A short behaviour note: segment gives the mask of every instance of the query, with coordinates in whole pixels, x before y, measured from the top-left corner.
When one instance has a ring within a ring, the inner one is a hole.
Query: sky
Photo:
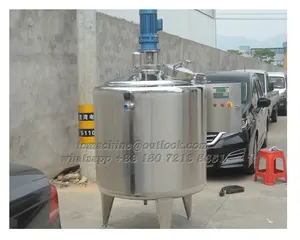
[[[223,20],[219,19],[221,20],[217,20],[217,34],[225,36],[243,36],[247,38],[255,39],[261,41],[271,38],[277,35],[287,35],[287,20],[246,20]],[[287,19],[287,10],[216,10],[216,17],[219,18],[274,18]],[[233,12],[235,14],[229,14]],[[242,15],[237,15],[241,13]]]

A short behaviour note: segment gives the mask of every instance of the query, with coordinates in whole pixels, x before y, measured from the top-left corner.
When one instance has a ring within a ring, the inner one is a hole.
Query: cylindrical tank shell
[[[99,159],[105,159],[109,161],[99,161],[96,165],[97,182],[102,193],[112,196],[122,198],[151,200],[170,197],[174,198],[196,193],[202,190],[206,183],[206,164],[205,157],[206,151],[205,147],[206,141],[206,88],[202,85],[195,85],[188,81],[157,80],[157,81],[122,81],[109,82],[102,86],[94,89],[96,154]]]

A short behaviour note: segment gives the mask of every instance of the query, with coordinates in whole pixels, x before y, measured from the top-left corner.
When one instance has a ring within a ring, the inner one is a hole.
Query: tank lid
[[[155,80],[150,80],[146,81],[142,80],[132,80],[136,78],[132,77],[119,79],[113,80],[106,82],[101,86],[104,87],[160,87],[179,86],[185,86],[194,85],[195,81],[191,79],[192,80],[179,80],[169,79],[161,80],[163,79]]]

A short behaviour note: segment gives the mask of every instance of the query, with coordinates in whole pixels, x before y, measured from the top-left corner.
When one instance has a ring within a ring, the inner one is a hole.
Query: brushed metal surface
[[[241,87],[241,83],[225,83],[221,84],[206,84],[207,90],[207,112],[208,116],[207,129],[208,132],[227,132],[229,133],[240,132],[242,127],[242,110]],[[214,98],[213,91],[217,87],[229,87],[229,98]],[[229,102],[232,102],[232,108],[229,108],[225,105]],[[225,104],[222,108],[221,104]]]
[[[97,182],[102,193],[112,196],[131,199],[152,199],[181,197],[199,192],[206,186],[206,165],[205,158],[206,150],[203,145],[206,141],[207,124],[206,113],[206,87],[201,85],[196,86],[188,82],[167,80],[169,81],[138,81],[108,83],[101,87],[95,88],[94,93],[95,119],[96,153],[97,157],[110,156],[110,162],[106,163],[100,162],[96,164]],[[129,162],[123,159],[131,155]],[[132,148],[124,149],[124,146],[133,146]],[[106,149],[102,146],[107,142]],[[127,99],[130,92],[130,100]],[[144,145],[139,147],[137,143]]]

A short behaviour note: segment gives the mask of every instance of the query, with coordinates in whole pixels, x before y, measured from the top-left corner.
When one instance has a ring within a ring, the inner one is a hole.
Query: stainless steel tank
[[[97,182],[102,196],[102,204],[103,224],[107,224],[114,197],[141,200],[156,200],[160,226],[169,229],[171,222],[172,199],[182,197],[188,218],[191,214],[191,196],[204,188],[206,183],[206,134],[207,130],[206,115],[206,91],[205,86],[197,84],[197,75],[184,67],[184,63],[166,65],[161,68],[138,70],[130,77],[107,82],[102,86],[94,89],[95,122],[96,152],[99,161],[96,165]]]
[[[102,211],[103,225],[107,225],[113,203],[115,197],[128,199],[143,200],[146,205],[148,200],[156,200],[159,224],[161,228],[171,228],[172,199],[182,197],[188,219],[191,215],[192,195],[202,190],[206,183],[206,134],[207,130],[206,115],[206,88],[198,82],[205,79],[205,75],[195,73],[187,68],[189,61],[163,65],[159,64],[158,31],[162,30],[163,24],[162,20],[157,18],[157,10],[151,9],[144,9],[139,11],[140,15],[140,31],[139,42],[141,46],[140,50],[132,54],[133,72],[131,76],[107,82],[102,86],[94,89],[94,102],[96,149],[96,154],[99,160],[96,165],[97,180],[102,199]]]

